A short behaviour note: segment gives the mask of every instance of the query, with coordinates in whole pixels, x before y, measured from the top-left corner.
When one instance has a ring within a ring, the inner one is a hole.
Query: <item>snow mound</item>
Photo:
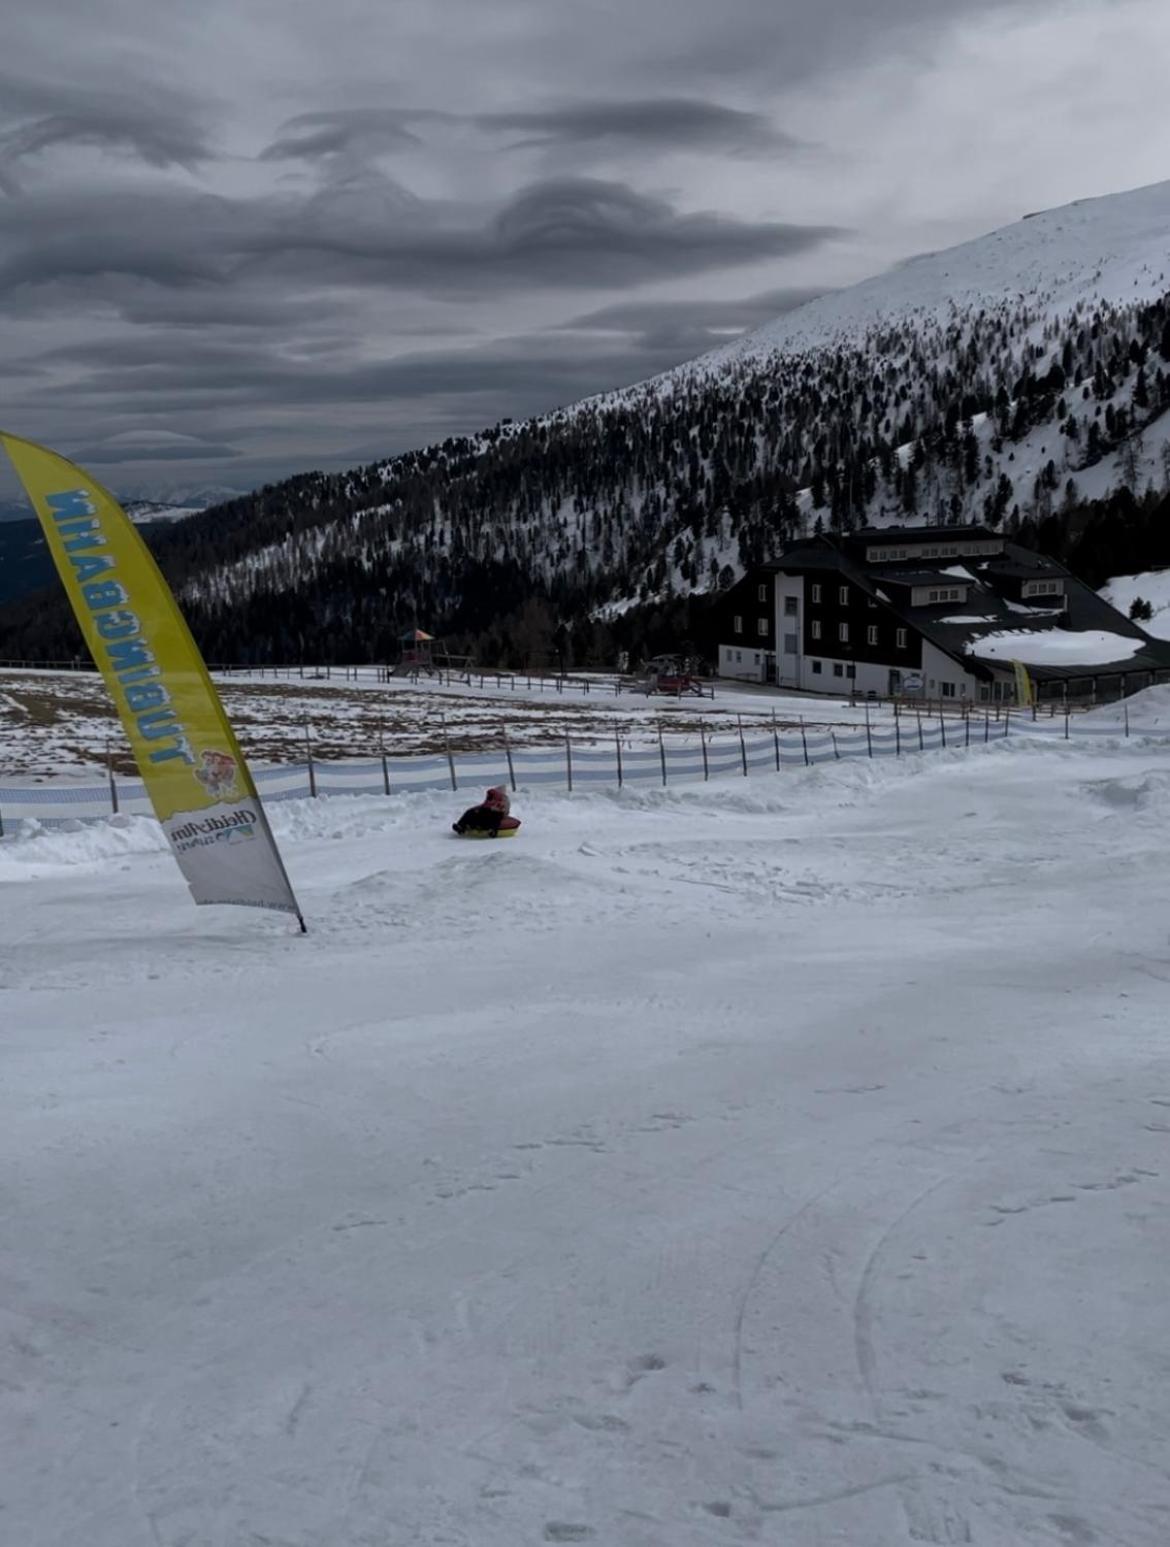
[[[1085,713],[1083,722],[1094,726],[1121,725],[1127,716],[1131,727],[1143,730],[1170,729],[1170,684],[1153,685],[1128,698],[1125,702],[1105,705]]]

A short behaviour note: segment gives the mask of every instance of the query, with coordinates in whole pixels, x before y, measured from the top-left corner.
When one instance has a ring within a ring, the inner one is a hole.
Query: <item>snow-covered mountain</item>
[[[1070,512],[1126,486],[1139,498],[1170,483],[1170,183],[1048,211],[950,251],[923,256],[849,290],[830,294],[663,376],[518,424],[510,423],[340,475],[309,474],[185,521],[158,548],[216,657],[332,650],[385,655],[399,631],[416,623],[477,642],[485,655],[532,652],[546,643],[550,615],[613,620],[636,604],[712,591],[798,534],[870,523],[983,520],[1027,539],[1055,541]],[[1163,561],[1138,552],[1130,568]]]

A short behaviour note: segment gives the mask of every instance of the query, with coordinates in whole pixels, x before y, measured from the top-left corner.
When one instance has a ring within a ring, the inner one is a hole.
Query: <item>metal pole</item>
[[[388,764],[384,744],[384,729],[380,720],[379,725],[379,743],[384,783],[384,792],[388,797],[391,792]]]
[[[741,759],[744,778],[748,776],[748,770],[746,754],[746,747],[742,724],[742,716],[737,716],[740,743],[741,747]]]
[[[1070,709],[1066,696],[1065,705],[1065,739],[1068,740],[1070,733]]]
[[[566,731],[565,740],[566,758],[568,791],[572,794],[573,786],[573,780],[571,750],[570,734]]]
[[[970,712],[965,713],[965,747],[969,749],[970,743]]]
[[[658,735],[660,746],[660,760],[661,764],[662,780],[664,787],[667,785],[667,766],[664,742],[661,722],[658,723]]]
[[[1010,735],[1010,726],[1011,704],[1009,703],[1006,709],[1004,727],[1004,737]]]
[[[920,710],[916,710],[919,747],[920,752],[924,751],[924,743],[921,714]]]
[[[800,727],[804,760],[805,766],[809,766],[810,761],[807,743],[806,729],[802,714],[800,717]]]
[[[869,701],[867,697],[865,704],[866,726],[868,756],[871,760],[873,756]]]
[[[709,779],[709,764],[704,721],[700,720],[700,732],[703,761],[704,777],[705,782]]]
[[[1127,739],[1129,736],[1129,726],[1128,703],[1124,701],[1123,705],[1124,721],[1124,734]]]
[[[508,768],[510,785],[513,792],[517,789],[512,752],[508,730],[506,725],[503,730],[505,752]]]
[[[619,791],[623,786],[623,767],[622,760],[620,726],[614,725],[617,775]]]
[[[444,743],[449,769],[452,790],[456,791],[458,787],[455,766],[445,719],[445,713],[441,718]]]
[[[108,737],[106,743],[106,757],[109,788],[113,815],[117,815],[119,811],[119,804],[116,784],[112,762],[111,747]]]
[[[781,754],[775,710],[772,714],[772,723],[774,743],[775,761],[776,772],[781,772]]]
[[[945,723],[945,718],[941,701],[940,699],[939,713],[942,742],[942,749],[946,750],[947,746]]]
[[[895,731],[896,757],[900,757],[901,753],[900,718],[896,711],[895,714]],[[897,705],[895,700],[895,710],[897,710]]]
[[[835,760],[839,760],[840,758],[835,729],[831,729],[831,736],[833,747]]]
[[[307,718],[304,722],[304,730],[307,760],[307,768],[310,793],[311,797],[316,798],[318,794],[316,780],[314,762],[312,753],[310,729]]]

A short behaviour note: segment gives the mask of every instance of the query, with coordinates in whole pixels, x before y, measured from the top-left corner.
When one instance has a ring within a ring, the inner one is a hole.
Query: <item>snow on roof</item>
[[[941,569],[939,573],[964,580],[971,583],[975,583],[975,578],[966,567],[959,565],[953,565]]]
[[[1001,661],[1018,660],[1026,664],[1042,666],[1104,666],[1129,659],[1142,648],[1142,640],[1101,630],[1070,631],[1061,629],[1011,630],[991,633],[969,643],[966,652],[980,658]]]

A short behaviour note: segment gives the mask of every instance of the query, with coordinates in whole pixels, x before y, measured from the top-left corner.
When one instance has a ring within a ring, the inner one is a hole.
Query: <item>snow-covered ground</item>
[[[1128,616],[1132,603],[1138,599],[1148,602],[1152,609],[1152,618],[1140,622],[1139,626],[1155,638],[1170,639],[1170,569],[1115,577],[1102,588],[1100,593],[1107,602]]]
[[[461,845],[447,834],[451,796],[290,803],[273,814],[312,932],[302,940],[274,915],[193,908],[153,824],[138,820],[0,844],[0,1162],[7,1184],[0,1252],[2,1538],[26,1547],[368,1547],[592,1542],[605,1547],[947,1543],[1164,1547],[1170,1533],[1168,1327],[1170,1082],[1165,1053],[1170,954],[1170,751],[1154,742],[1020,740],[962,754],[848,764],[677,790],[528,798],[517,842]]]
[[[247,756],[259,763],[302,760],[308,744],[318,758],[372,757],[383,748],[393,756],[502,747],[506,733],[515,746],[562,745],[567,733],[582,743],[612,743],[616,732],[635,743],[655,743],[658,733],[698,735],[700,724],[734,729],[741,718],[748,727],[770,728],[774,715],[779,725],[857,726],[867,718],[865,702],[800,694],[722,681],[705,684],[714,697],[670,698],[627,689],[616,694],[614,677],[576,678],[558,689],[554,678],[486,674],[469,683],[398,679],[380,683],[375,667],[335,669],[303,678],[233,672],[216,675],[219,693]],[[0,670],[0,782],[28,776],[43,778],[86,769],[103,769],[109,747],[119,768],[129,768],[130,757],[108,693],[96,672]],[[868,712],[875,721],[889,714],[875,705]]]

